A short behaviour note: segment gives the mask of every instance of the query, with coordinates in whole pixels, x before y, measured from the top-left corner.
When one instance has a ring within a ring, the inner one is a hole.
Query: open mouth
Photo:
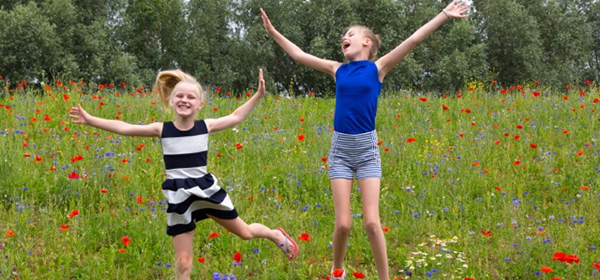
[[[349,48],[350,44],[349,42],[343,42],[342,45],[343,52],[344,51],[348,48]]]

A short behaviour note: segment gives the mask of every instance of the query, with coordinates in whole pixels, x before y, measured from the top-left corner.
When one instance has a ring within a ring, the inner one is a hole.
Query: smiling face
[[[192,82],[182,81],[177,84],[173,90],[171,97],[171,106],[174,110],[178,117],[185,118],[195,118],[197,111],[202,107],[203,103],[201,96],[201,89],[197,84]]]
[[[341,43],[342,51],[345,57],[348,61],[365,60],[369,58],[369,48],[371,40],[364,35],[364,28],[357,26],[349,28],[347,32],[343,35]]]

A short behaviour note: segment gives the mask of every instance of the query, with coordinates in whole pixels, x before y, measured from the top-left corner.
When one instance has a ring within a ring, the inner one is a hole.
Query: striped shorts
[[[376,131],[374,131],[358,134],[347,134],[334,131],[332,139],[331,150],[329,154],[329,179],[345,179],[352,180],[356,174],[356,179],[373,178],[381,178],[382,175],[380,155],[377,143],[378,139]]]

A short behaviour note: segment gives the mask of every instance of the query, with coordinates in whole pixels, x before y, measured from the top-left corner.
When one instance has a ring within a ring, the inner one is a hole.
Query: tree
[[[56,32],[56,28],[46,16],[36,3],[31,2],[25,5],[18,4],[10,11],[0,10],[0,53],[0,71],[13,80],[25,80],[31,82],[37,81],[43,72],[48,78],[53,79],[60,75],[68,75],[76,71],[76,65],[71,57],[65,51],[61,44],[61,36]]]
[[[593,44],[592,30],[587,22],[587,16],[584,9],[579,9],[575,3],[571,1],[552,0],[526,1],[520,0],[527,9],[531,17],[537,21],[543,50],[541,67],[545,71],[537,78],[551,84],[562,86],[573,83],[582,79],[589,70],[585,65],[591,59]]]
[[[492,72],[497,73],[499,83],[504,84],[516,84],[525,81],[538,80],[544,70],[541,66],[543,49],[538,24],[527,12],[526,8],[512,0],[500,0],[494,1],[474,0],[473,3],[477,11],[474,16],[481,24],[483,41],[486,45],[487,60],[490,65]]]

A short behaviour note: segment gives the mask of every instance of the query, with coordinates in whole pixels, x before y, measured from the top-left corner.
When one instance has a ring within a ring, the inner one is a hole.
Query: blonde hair
[[[199,97],[202,102],[203,91],[201,86],[194,77],[178,69],[175,70],[169,70],[161,71],[158,75],[155,84],[155,88],[158,92],[159,98],[163,105],[167,111],[170,107],[170,102],[173,90],[179,82],[187,82],[193,84],[197,86],[199,90]]]
[[[378,53],[381,44],[381,40],[379,35],[375,34],[371,29],[365,26],[359,25],[354,25],[349,27],[345,30],[344,34],[348,32],[350,29],[355,28],[359,28],[363,30],[363,33],[366,38],[370,39],[372,43],[369,52],[369,60],[375,58]]]

